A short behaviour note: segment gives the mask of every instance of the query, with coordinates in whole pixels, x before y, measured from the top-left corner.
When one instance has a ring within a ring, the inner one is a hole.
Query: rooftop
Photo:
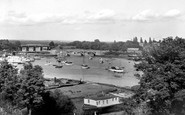
[[[104,100],[113,98],[117,97],[119,97],[111,94],[96,94],[98,95],[94,95],[92,96],[86,97],[86,99],[99,100]]]

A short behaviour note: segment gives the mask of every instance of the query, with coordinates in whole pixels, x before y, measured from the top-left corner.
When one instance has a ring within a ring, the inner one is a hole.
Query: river
[[[55,78],[53,77],[60,78],[65,78],[79,80],[90,81],[102,83],[111,84],[118,86],[123,86],[121,87],[137,85],[139,81],[134,75],[137,72],[133,66],[135,62],[130,60],[124,59],[112,58],[114,59],[103,58],[104,63],[103,64],[99,63],[100,58],[98,57],[94,58],[91,60],[90,61],[88,57],[85,58],[76,56],[71,56],[67,58],[68,61],[72,61],[73,63],[73,65],[64,65],[63,68],[56,68],[52,65],[47,65],[47,62],[51,62],[53,64],[57,64],[56,59],[54,58],[43,58],[40,60],[35,60],[35,62],[33,62],[33,65],[38,65],[42,66],[44,73],[44,77],[47,78]],[[125,73],[120,74],[116,74],[105,69],[106,68],[110,66],[115,66],[124,67]],[[84,63],[90,66],[90,69],[82,69],[80,65]]]

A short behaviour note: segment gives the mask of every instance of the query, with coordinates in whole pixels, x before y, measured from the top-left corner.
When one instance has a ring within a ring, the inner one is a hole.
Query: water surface
[[[37,60],[34,62],[32,63],[35,65],[39,65],[43,67],[44,75],[45,78],[55,78],[53,77],[60,78],[66,78],[80,80],[91,81],[103,83],[111,84],[119,86],[130,86],[137,85],[138,83],[138,79],[135,78],[134,74],[138,72],[135,71],[135,69],[133,66],[135,62],[133,61],[128,60],[124,59],[119,59],[115,58],[113,59],[103,58],[104,62],[102,65],[100,62],[100,58],[97,57],[90,61],[88,57],[83,58],[83,57],[72,56],[67,58],[68,61],[72,61],[73,63],[73,65],[64,65],[63,68],[55,68],[55,67],[51,65],[47,65],[48,62],[51,62],[53,64],[57,64],[56,60],[53,58],[42,58],[41,60]],[[104,69],[110,66],[115,66],[124,67],[125,69],[125,73],[119,74],[114,73]],[[84,63],[90,66],[90,69],[82,69],[80,65]]]

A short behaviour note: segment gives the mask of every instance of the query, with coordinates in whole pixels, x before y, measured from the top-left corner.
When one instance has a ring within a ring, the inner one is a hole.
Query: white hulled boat
[[[122,73],[124,72],[124,69],[116,66],[117,67],[113,66],[108,69],[108,70],[113,72]]]

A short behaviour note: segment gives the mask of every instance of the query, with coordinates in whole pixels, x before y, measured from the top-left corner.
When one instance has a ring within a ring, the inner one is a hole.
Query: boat
[[[31,60],[29,58],[21,57],[22,62],[25,62],[23,63],[27,62],[31,62]]]
[[[67,61],[62,61],[63,64],[68,65],[73,65],[73,62]]]
[[[44,65],[51,65],[53,64],[49,61],[45,61],[48,62]]]
[[[104,62],[102,58],[100,58],[100,63],[103,64]]]
[[[73,65],[73,62],[69,61],[62,61],[61,63],[65,64],[66,65]]]
[[[53,66],[57,66],[57,64],[53,64]]]
[[[70,54],[67,53],[66,56],[69,57],[70,57]]]
[[[89,59],[90,60],[94,59],[90,56]]]
[[[49,63],[44,64],[46,65],[51,65],[50,61]]]
[[[62,65],[55,65],[55,68],[62,68],[64,66]]]
[[[29,58],[30,62],[34,62],[35,60],[35,59],[31,57]]]
[[[81,66],[82,69],[90,69],[90,67],[86,64],[85,63],[85,55],[83,55],[83,64]]]
[[[108,69],[108,70],[113,72],[122,73],[124,72],[124,69],[116,66],[113,66]]]
[[[90,69],[90,67],[88,65],[84,64],[82,64],[81,67],[83,69]]]

